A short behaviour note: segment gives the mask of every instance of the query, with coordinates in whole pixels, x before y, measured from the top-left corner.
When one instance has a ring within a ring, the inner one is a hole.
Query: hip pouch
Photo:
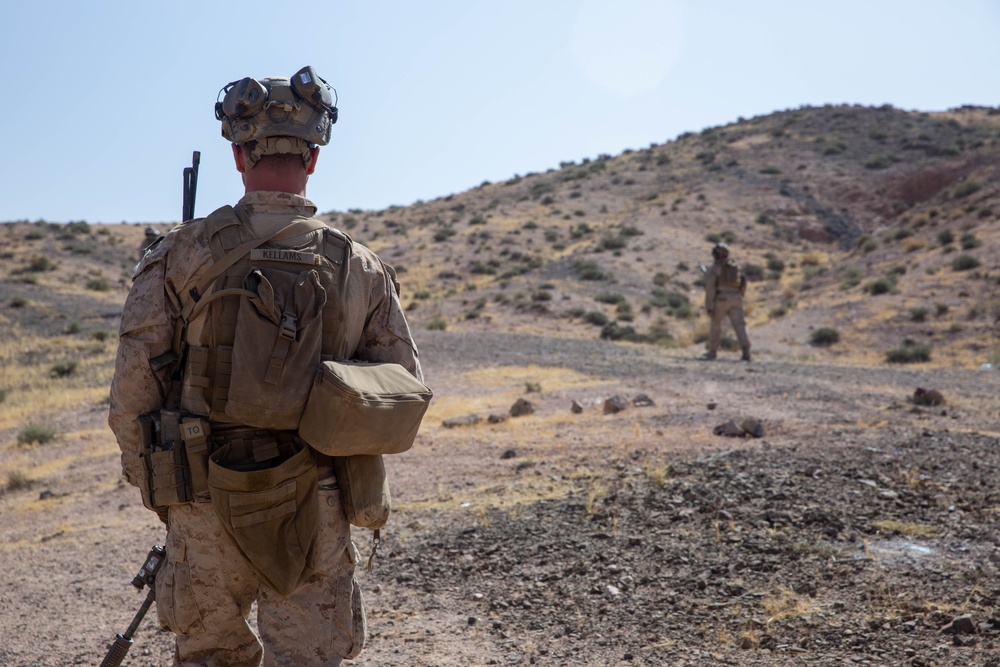
[[[309,448],[296,440],[276,444],[279,455],[266,461],[244,460],[231,443],[223,445],[210,456],[208,482],[214,509],[224,528],[263,582],[282,595],[293,593],[312,573],[315,565],[315,547],[318,531],[318,483],[316,466]]]
[[[298,426],[299,434],[310,446],[325,454],[336,457],[402,453],[411,447],[433,394],[431,390],[400,365],[393,363],[371,363],[355,361],[323,361],[314,375],[314,382]]]
[[[358,527],[378,530],[386,524],[391,510],[391,499],[385,466],[382,455],[356,455],[348,457],[333,457],[332,460],[344,510],[350,524]]]
[[[274,269],[262,270],[256,267],[245,277],[237,317],[232,353],[232,365],[225,414],[235,422],[253,427],[280,430],[293,430],[297,427],[319,363],[322,340],[322,311],[328,298],[315,269],[297,273]]]

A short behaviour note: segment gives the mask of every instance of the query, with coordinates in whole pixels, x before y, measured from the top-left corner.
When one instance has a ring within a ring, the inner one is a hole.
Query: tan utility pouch
[[[237,318],[232,356],[232,370],[225,412],[235,422],[249,426],[279,430],[294,430],[298,425],[305,400],[311,390],[312,376],[319,361],[322,341],[322,310],[328,298],[315,269],[296,273],[274,269],[264,272],[254,268],[245,278]]]
[[[210,456],[208,483],[214,508],[224,528],[262,580],[280,594],[287,595],[296,590],[314,571],[315,547],[318,531],[318,483],[316,466],[309,448],[297,443],[278,444],[280,456],[261,462],[235,457],[231,444],[224,445]]]
[[[158,412],[140,416],[140,425],[142,444],[142,455],[147,473],[147,481],[140,488],[144,506],[153,510],[161,509],[169,506],[190,502],[192,499],[189,467],[179,429],[181,413],[165,410]]]
[[[433,395],[431,390],[398,364],[351,361],[323,361],[317,373],[298,428],[299,434],[310,446],[325,454],[335,457],[402,453],[412,446],[423,416]]]
[[[376,530],[386,525],[391,509],[391,500],[385,466],[381,455],[356,455],[348,457],[332,457],[334,469],[345,513],[350,523],[354,526]]]

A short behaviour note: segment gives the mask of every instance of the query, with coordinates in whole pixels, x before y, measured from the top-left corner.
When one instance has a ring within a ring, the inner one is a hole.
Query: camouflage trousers
[[[721,295],[715,301],[711,319],[708,346],[709,353],[716,353],[720,345],[721,329],[723,321],[728,318],[733,326],[736,336],[744,353],[748,352],[750,348],[750,343],[745,325],[742,298],[727,298]]]
[[[319,532],[315,572],[294,592],[284,597],[261,582],[222,527],[210,502],[170,506],[166,547],[167,559],[156,579],[156,603],[160,624],[176,634],[175,666],[238,667],[309,665],[338,666],[342,657],[355,657],[362,649],[367,631],[364,601],[354,573],[359,554],[350,539],[350,528],[342,507],[339,490],[319,490]],[[252,603],[257,602],[257,634],[249,623]]]

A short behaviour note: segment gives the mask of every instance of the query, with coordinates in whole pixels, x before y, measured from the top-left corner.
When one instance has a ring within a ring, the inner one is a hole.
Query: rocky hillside
[[[1000,109],[963,108],[941,113],[908,112],[889,107],[828,106],[785,111],[684,135],[675,140],[617,156],[602,155],[540,174],[528,174],[431,201],[379,211],[332,212],[329,219],[381,253],[399,269],[411,318],[416,328],[549,332],[564,336],[630,338],[685,345],[704,339],[708,323],[701,311],[699,260],[708,263],[711,244],[725,239],[754,280],[749,293],[752,332],[756,350],[799,357],[831,354],[861,363],[883,363],[889,349],[929,346],[931,363],[978,364],[995,361],[1000,200],[997,182]],[[816,328],[834,328],[839,342],[821,349],[811,344]]]
[[[601,155],[542,173],[521,175],[430,201],[378,211],[329,212],[325,217],[380,253],[398,269],[413,328],[458,331],[512,331],[580,338],[602,337],[676,346],[697,355],[708,330],[702,304],[700,261],[708,263],[713,242],[726,240],[753,280],[748,295],[748,318],[758,359],[769,355],[801,360],[833,357],[844,363],[882,364],[889,356],[932,364],[976,366],[999,361],[997,331],[1000,248],[999,109],[963,108],[937,113],[910,112],[888,107],[828,106],[785,111],[712,128],[616,156]],[[38,363],[56,363],[67,354],[107,355],[103,340],[117,327],[116,317],[145,227],[135,225],[50,224],[39,221],[8,223],[0,227],[0,313],[8,339],[26,334],[62,338],[45,353],[32,352]]]

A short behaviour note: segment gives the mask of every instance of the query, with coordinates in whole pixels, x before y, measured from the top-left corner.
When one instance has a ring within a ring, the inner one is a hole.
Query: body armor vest
[[[230,393],[237,394],[236,380],[240,397],[267,396],[266,389],[302,409],[321,359],[349,359],[355,350],[347,350],[344,332],[348,277],[353,245],[350,237],[314,218],[293,218],[290,223],[304,222],[317,231],[308,245],[291,248],[276,246],[271,240],[258,244],[240,257],[235,256],[241,246],[254,246],[256,237],[238,209],[226,206],[210,214],[205,221],[214,265],[231,263],[213,282],[214,288],[204,299],[192,289],[192,296],[199,302],[190,318],[205,317],[197,345],[187,345],[181,392],[181,409],[213,421],[276,429],[294,429],[298,425],[286,417],[275,420],[268,416],[268,400],[262,397],[259,409],[251,403],[230,406]],[[248,340],[246,333],[261,313],[272,316],[276,334]],[[295,315],[295,308],[317,309],[314,321]],[[264,354],[263,363],[240,367],[243,359]]]

